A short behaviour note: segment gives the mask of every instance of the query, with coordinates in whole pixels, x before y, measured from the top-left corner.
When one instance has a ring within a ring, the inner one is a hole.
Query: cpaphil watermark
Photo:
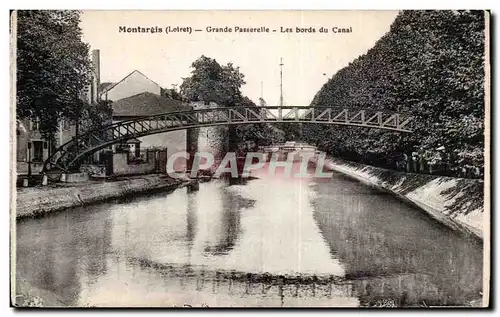
[[[232,178],[249,177],[252,171],[262,170],[266,170],[269,176],[274,176],[278,168],[283,169],[282,177],[305,178],[313,176],[317,178],[332,178],[333,172],[324,172],[326,153],[315,154],[314,152],[301,152],[288,155],[284,160],[280,158],[280,154],[275,152],[273,153],[249,152],[244,154],[244,156],[238,156],[233,152],[229,152],[217,163],[213,154],[209,152],[197,152],[193,154],[185,152],[178,152],[171,155],[168,159],[166,165],[166,170],[168,175],[173,178],[182,178],[186,176],[185,171],[180,171],[176,163],[180,160],[187,162],[191,161],[191,167],[189,176],[193,178],[198,176],[200,172],[210,170],[213,177],[217,178],[223,175],[229,176]],[[315,167],[314,175],[308,172],[309,163],[313,163]],[[296,170],[297,164],[300,161],[299,170]]]

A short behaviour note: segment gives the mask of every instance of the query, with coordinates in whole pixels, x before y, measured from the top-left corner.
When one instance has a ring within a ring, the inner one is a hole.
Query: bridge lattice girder
[[[285,106],[283,107],[234,107],[212,108],[173,112],[143,117],[139,117],[104,126],[98,129],[86,132],[59,147],[44,163],[43,172],[53,167],[67,171],[78,167],[78,163],[82,158],[106,147],[134,138],[160,133],[184,129],[223,125],[262,123],[278,123],[282,122],[295,123],[310,123],[355,126],[388,130],[411,133],[410,127],[413,117],[407,114],[384,110],[312,107]]]

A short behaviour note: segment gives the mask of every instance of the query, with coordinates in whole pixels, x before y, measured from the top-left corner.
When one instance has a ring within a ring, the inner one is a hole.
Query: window
[[[33,154],[32,161],[35,162],[43,162],[43,146],[44,146],[42,141],[32,141],[33,145]]]
[[[130,146],[131,145],[122,143],[123,144],[117,144],[115,148],[115,152],[118,153],[129,153],[130,151]]]
[[[149,153],[149,151],[140,151],[134,155],[131,151],[127,157],[127,163],[130,164],[141,164],[148,163]]]
[[[69,130],[70,128],[70,123],[68,119],[61,119],[61,124],[62,130]]]
[[[30,129],[33,131],[37,131],[39,130],[40,122],[39,118],[37,117],[33,119],[30,119]]]

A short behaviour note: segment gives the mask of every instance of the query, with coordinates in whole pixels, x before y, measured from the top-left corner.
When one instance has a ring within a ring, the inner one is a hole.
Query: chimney
[[[100,84],[100,51],[97,49],[93,50],[92,51],[92,57],[91,57],[93,73],[92,83],[92,87],[91,92],[92,90],[92,97],[91,95],[92,101],[93,103],[97,103],[99,100],[99,91],[98,91]]]

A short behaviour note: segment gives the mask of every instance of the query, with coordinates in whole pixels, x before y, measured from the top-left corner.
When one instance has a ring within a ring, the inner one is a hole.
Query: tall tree
[[[234,67],[232,63],[222,66],[214,59],[204,56],[202,56],[190,65],[193,69],[190,77],[184,78],[180,88],[181,95],[188,100],[193,101],[203,101],[207,104],[214,102],[221,106],[234,106],[242,97],[240,89],[245,83],[243,74],[239,72],[239,67]]]
[[[374,160],[382,161],[413,152],[418,152],[432,158],[433,162],[446,167],[442,172],[457,175],[462,168],[483,167],[484,129],[484,11],[403,11],[397,16],[390,29],[370,50],[339,71],[322,87],[313,100],[312,105],[339,107],[357,107],[405,111],[415,115],[413,134],[404,135],[397,133],[365,128],[343,127],[332,128],[307,126],[303,133],[308,140],[318,142],[322,149],[339,156],[370,163]]]
[[[240,90],[245,83],[243,74],[231,63],[222,66],[214,59],[202,55],[199,59],[192,63],[192,69],[191,76],[183,79],[180,89],[181,95],[186,99],[190,101],[202,101],[207,104],[213,102],[223,107],[258,107],[255,103],[247,97],[243,96]],[[236,151],[239,143],[247,141],[253,141],[257,144],[268,144],[274,140],[278,142],[283,140],[283,132],[266,124],[251,124],[247,125],[242,125],[225,127],[221,127],[219,132],[223,138],[228,140],[225,151]],[[266,103],[262,98],[259,103]]]
[[[70,119],[77,118],[84,106],[79,97],[89,81],[91,68],[88,54],[89,48],[81,39],[82,32],[79,26],[80,18],[80,11],[75,11],[22,10],[17,12],[17,69],[16,78],[17,92],[16,96],[17,106],[16,116],[20,119],[29,118],[38,120],[40,124],[40,130],[47,139],[58,130],[58,121],[63,117]]]

